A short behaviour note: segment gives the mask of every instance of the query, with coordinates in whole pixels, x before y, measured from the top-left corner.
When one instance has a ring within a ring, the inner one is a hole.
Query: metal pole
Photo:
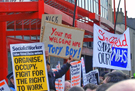
[[[116,21],[115,19],[116,22],[114,28],[114,33],[116,33],[116,28],[117,20],[119,9],[120,4],[121,0],[119,0],[119,2],[116,15]]]
[[[72,25],[74,28],[75,24],[75,20],[76,10],[77,4],[77,0],[75,0],[75,4],[74,11],[73,21],[73,25]]]
[[[127,15],[126,8],[126,0],[124,0],[124,4],[125,14],[125,31],[127,28],[127,23],[126,19]]]
[[[115,26],[116,20],[115,22],[116,18],[116,14],[115,5],[115,0],[113,0],[114,2],[114,27],[115,29]],[[114,29],[114,33],[115,33],[115,31]]]

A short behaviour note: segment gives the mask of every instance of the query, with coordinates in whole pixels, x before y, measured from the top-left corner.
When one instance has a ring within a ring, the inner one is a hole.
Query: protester
[[[88,83],[90,84],[88,84],[83,87],[85,91],[92,91],[96,90],[96,89],[98,86],[94,84]]]
[[[50,69],[50,64],[48,60],[46,62],[47,66],[48,78],[50,88],[49,86],[49,88],[53,90],[57,90],[55,88],[55,81],[56,79],[61,77],[67,72],[71,65],[70,66],[70,62],[74,61],[73,60],[72,56],[70,55],[68,60],[66,64],[64,64],[60,70],[54,72],[51,70]],[[45,52],[46,56],[47,59],[48,57],[47,56],[49,56],[47,51]]]
[[[131,80],[127,80],[119,82],[113,85],[106,90],[107,91],[135,91],[135,85],[134,87],[135,83],[135,80],[133,79],[129,79]]]
[[[105,75],[109,72],[106,72],[108,71],[104,72],[100,74],[100,79],[101,81],[105,79]]]
[[[65,81],[65,86],[64,91],[68,91],[71,87],[71,83],[69,81]]]
[[[128,79],[128,77],[124,74],[121,72],[112,72],[108,73],[103,82],[104,83],[114,83],[124,80]]]
[[[99,77],[100,78],[100,82],[99,85],[103,84],[103,82],[106,76],[109,72],[105,71],[106,72],[102,72]]]
[[[10,81],[10,85],[9,86],[12,91],[15,91],[14,81],[13,76],[13,72],[12,72],[8,74],[7,77]]]
[[[106,91],[109,87],[113,85],[115,83],[105,83],[107,84],[103,84],[99,86],[96,90],[97,91]],[[114,91],[115,91],[115,90],[114,89]]]
[[[71,88],[70,87],[69,91],[84,91],[84,89],[83,88],[78,86],[75,86]]]

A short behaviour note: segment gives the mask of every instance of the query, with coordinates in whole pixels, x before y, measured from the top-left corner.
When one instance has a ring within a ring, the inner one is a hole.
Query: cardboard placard
[[[42,41],[40,41],[45,43],[45,47],[47,51],[48,50],[50,55],[52,56],[59,57],[67,59],[70,56],[68,55],[72,55],[74,60],[80,60],[80,57],[82,49],[84,34],[84,30],[73,27],[70,27],[62,24],[58,24],[46,21],[45,26],[45,32],[43,36],[44,36]]]
[[[45,19],[47,21],[49,21],[60,24],[62,23],[62,15],[54,14],[42,14],[41,26],[40,37],[40,42],[41,40],[43,36],[42,36],[44,32],[43,33],[45,23]]]
[[[46,62],[45,55],[44,44],[42,43],[29,43],[27,44],[11,44],[10,46],[12,61],[13,71],[14,77],[15,89],[18,91],[43,91],[47,90],[49,91],[48,77],[47,75]]]

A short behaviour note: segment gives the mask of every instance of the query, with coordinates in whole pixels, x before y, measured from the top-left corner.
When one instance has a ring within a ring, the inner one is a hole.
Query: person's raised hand
[[[69,63],[73,61],[73,59],[72,55],[70,55],[68,61],[67,62]]]

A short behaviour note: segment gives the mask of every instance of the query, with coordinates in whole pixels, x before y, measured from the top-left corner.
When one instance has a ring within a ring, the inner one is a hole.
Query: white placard
[[[4,78],[4,80],[0,81],[0,91],[10,91],[10,89],[7,84],[5,80]]]
[[[110,33],[106,31],[100,27],[98,25],[94,24],[94,43],[93,48],[94,46],[93,51],[93,67],[98,67],[114,69],[123,70],[131,70],[130,53],[130,38],[129,29],[128,29],[122,34],[121,35],[115,34]]]
[[[71,81],[71,87],[76,86],[81,86],[81,61],[74,61],[76,62],[72,62],[70,67]]]

